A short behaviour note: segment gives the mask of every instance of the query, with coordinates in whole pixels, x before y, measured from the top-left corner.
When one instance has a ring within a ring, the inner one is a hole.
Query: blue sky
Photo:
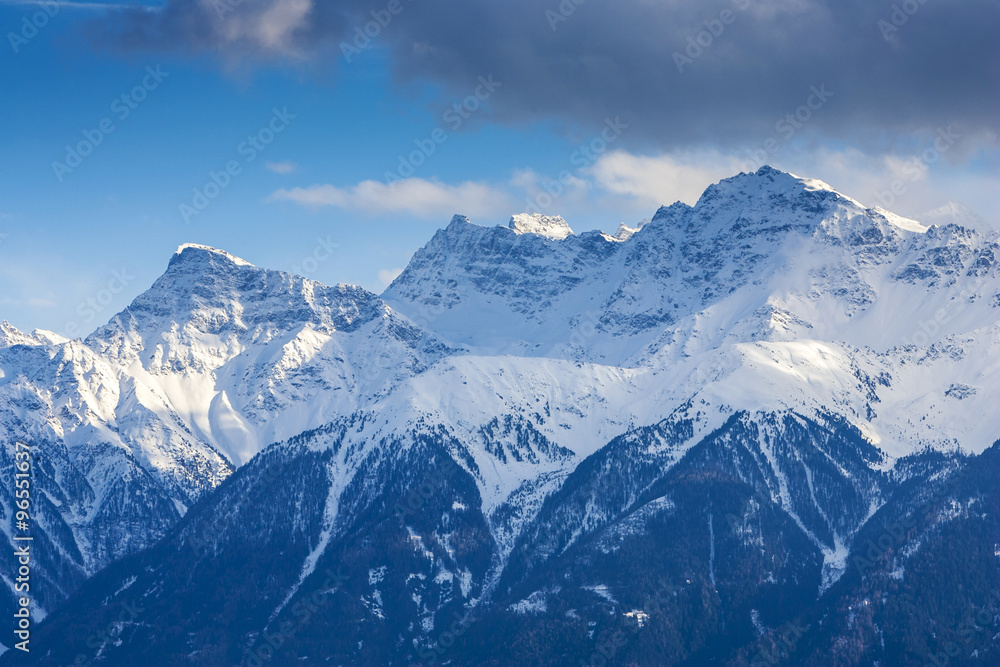
[[[661,18],[660,38],[644,51],[632,25],[616,25],[634,9],[628,1],[609,19],[609,5],[592,0],[568,12],[557,4],[510,4],[509,16],[456,17],[478,3],[456,4],[446,16],[405,0],[314,6],[312,0],[243,0],[221,15],[192,0],[114,11],[100,5],[0,2],[2,150],[0,154],[0,317],[27,331],[36,327],[83,335],[111,317],[160,275],[178,244],[192,242],[221,247],[260,266],[304,273],[325,283],[350,282],[378,291],[455,212],[495,225],[528,208],[564,216],[576,231],[634,223],[677,199],[693,203],[705,185],[763,162],[823,181],[871,206],[897,182],[890,209],[912,217],[956,199],[994,224],[1000,217],[998,142],[995,127],[998,53],[966,28],[996,14],[987,2],[969,4],[984,14],[938,17],[922,8],[895,32],[878,28],[879,11],[864,13],[869,25],[856,38],[883,79],[847,76],[818,55],[811,71],[787,63],[810,59],[808,43],[767,53],[753,40],[774,41],[768,30],[788,30],[783,21],[813,21],[800,7],[821,2],[761,2],[740,10],[741,0],[704,4]],[[922,46],[940,32],[963,36],[963,53],[943,43],[931,45],[962,63],[983,62],[964,84],[950,67],[934,72],[934,50]],[[617,66],[635,61],[650,70],[626,86]],[[357,52],[348,46],[367,23],[377,37]],[[742,88],[749,54],[771,61],[755,64],[755,86]],[[400,11],[375,31],[369,24],[391,8]],[[936,142],[944,150],[929,161],[918,158]],[[695,36],[710,46],[687,50]],[[88,153],[77,163],[66,147]]]

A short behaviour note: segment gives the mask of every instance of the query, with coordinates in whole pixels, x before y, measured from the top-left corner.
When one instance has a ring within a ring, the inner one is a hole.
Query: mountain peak
[[[764,165],[755,172],[739,174],[728,179],[724,179],[718,185],[726,183],[739,183],[745,190],[751,184],[761,191],[788,190],[825,191],[844,196],[827,183],[817,179],[802,177],[795,174],[777,169],[768,165]]]
[[[638,231],[640,227],[631,227],[621,222],[615,234],[609,237],[620,242],[626,241],[634,235]]]
[[[171,262],[187,257],[199,257],[214,256],[225,260],[237,266],[255,266],[249,262],[228,252],[206,245],[191,243],[185,243],[178,247]]]
[[[31,333],[31,338],[40,342],[55,345],[60,345],[69,341],[70,339],[52,331],[36,328]]]
[[[690,213],[694,208],[682,202],[679,201],[669,206],[662,206],[658,209],[650,220],[650,222],[660,223],[667,220],[681,217]]]
[[[0,324],[0,348],[10,347],[16,345],[22,344],[33,345],[38,344],[30,336],[22,332],[4,319]]]
[[[797,229],[805,233],[815,228],[825,219],[864,214],[868,207],[839,192],[823,181],[800,177],[765,165],[756,172],[739,174],[709,186],[704,192],[692,211],[701,228],[712,233],[729,233],[734,223],[744,230],[757,229]],[[661,209],[654,218],[654,222],[670,215],[685,215],[684,210],[673,210],[677,205],[668,209]]]
[[[751,175],[758,177],[768,177],[774,179],[783,179],[806,180],[791,173],[772,167],[771,165],[765,164],[759,168],[756,172],[751,172]]]
[[[540,235],[555,240],[561,240],[573,235],[573,231],[563,218],[559,216],[549,216],[538,214],[521,213],[513,216],[507,226],[518,234],[530,233]]]
[[[918,216],[920,222],[926,225],[933,225],[944,226],[948,224],[956,224],[965,228],[974,230],[989,236],[997,233],[997,228],[980,216],[974,211],[960,202],[952,201],[943,206]]]
[[[0,349],[20,345],[36,346],[49,344],[58,345],[67,342],[69,339],[53,332],[37,328],[29,334],[22,331],[5,320],[0,323]]]

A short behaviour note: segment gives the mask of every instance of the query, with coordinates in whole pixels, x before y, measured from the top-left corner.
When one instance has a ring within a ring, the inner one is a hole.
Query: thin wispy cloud
[[[274,173],[281,174],[283,175],[292,173],[296,170],[298,166],[295,162],[289,161],[283,161],[279,162],[266,162],[265,165],[268,170]]]
[[[637,155],[624,151],[616,151],[601,157],[589,170],[589,175],[597,186],[607,192],[633,198],[636,202],[650,205],[667,204],[677,201],[694,204],[707,186],[740,171],[740,161],[734,157],[723,155],[715,151],[689,152],[651,156]]]
[[[377,276],[379,289],[383,289],[389,286],[403,271],[403,267],[398,267],[391,269],[383,269],[379,270]]]
[[[325,184],[277,190],[265,201],[294,203],[307,208],[334,208],[373,216],[404,215],[446,224],[454,213],[490,218],[528,211],[571,218],[592,217],[595,210],[612,211],[633,222],[651,215],[659,206],[681,201],[693,206],[708,186],[742,171],[755,171],[761,165],[747,164],[746,156],[706,149],[644,154],[618,150],[604,154],[588,168],[563,181],[527,168],[515,170],[507,182],[485,183],[464,182],[455,184],[412,178],[391,186],[371,180],[348,186]],[[913,157],[906,159],[884,154],[875,155],[853,148],[844,149],[788,147],[769,161],[774,166],[833,184],[843,193],[868,206],[885,205],[878,197],[903,183],[891,209],[902,214],[914,216],[957,199],[967,200],[974,209],[992,218],[990,174],[966,174],[960,179],[930,179],[928,170],[916,171]],[[603,223],[606,229],[614,226],[618,219]]]
[[[135,3],[115,3],[93,2],[62,0],[0,0],[0,5],[13,6],[28,6],[53,7],[88,10],[125,10],[141,12],[158,12],[164,8],[160,5],[147,5]]]
[[[124,10],[109,20],[92,26],[95,39],[102,44],[127,50],[153,50],[183,52],[198,51],[219,53],[229,63],[235,58],[301,58],[307,56],[321,40],[320,35],[338,34],[347,28],[348,20],[330,7],[333,3],[318,4],[311,0],[220,0],[213,2],[198,0],[167,1],[161,12],[151,16],[148,12]]]
[[[426,219],[440,219],[455,213],[460,213],[472,216],[494,216],[499,211],[511,210],[513,203],[507,191],[485,183],[467,182],[453,185],[417,178],[410,178],[389,186],[381,182],[368,180],[351,187],[342,188],[327,184],[314,185],[309,187],[278,190],[268,198],[268,202],[290,202],[313,208],[332,207],[360,212],[370,215],[403,214]]]

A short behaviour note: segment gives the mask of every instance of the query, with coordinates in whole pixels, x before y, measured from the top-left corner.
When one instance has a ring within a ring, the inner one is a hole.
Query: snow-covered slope
[[[949,202],[943,206],[927,212],[919,216],[920,220],[927,225],[945,226],[951,224],[975,230],[987,236],[998,231],[995,220],[992,224],[960,202]]]
[[[865,207],[818,181],[802,179],[765,167],[755,174],[743,174],[710,187],[694,207],[678,204],[660,209],[651,221],[623,240],[594,232],[557,239],[535,234],[515,234],[505,227],[483,228],[457,217],[424,248],[382,296],[390,305],[456,345],[467,346],[474,356],[559,359],[629,369],[619,387],[629,399],[618,403],[609,391],[607,412],[648,424],[683,402],[695,397],[726,413],[741,409],[834,410],[844,414],[896,456],[929,444],[983,451],[1000,431],[1000,419],[983,415],[985,406],[1000,398],[996,363],[1000,332],[1000,247],[996,237],[952,224],[931,226]],[[661,375],[645,385],[635,380],[655,371]]]
[[[236,465],[242,464],[268,444],[330,421],[388,393],[400,380],[418,374],[448,350],[386,307],[379,297],[355,286],[328,287],[298,276],[258,268],[227,253],[202,246],[186,245],[178,249],[164,275],[146,292],[85,341],[89,347],[110,360],[147,390],[138,400],[153,409],[168,405],[198,438],[220,449]]]
[[[204,492],[215,487],[231,473],[232,465],[210,446],[193,437],[168,409],[155,412],[140,406],[134,397],[140,389],[111,363],[78,340],[61,342],[54,338],[20,334],[7,328],[5,346],[0,349],[0,465],[13,476],[14,452],[18,442],[30,446],[32,455],[31,532],[39,556],[34,562],[33,595],[39,606],[35,616],[43,616],[93,573],[117,559],[153,544]],[[0,510],[6,518],[15,516],[14,487],[12,483],[0,490]],[[14,581],[5,579],[4,603],[12,603]],[[4,533],[11,534],[13,523],[3,522]]]
[[[162,278],[86,341],[68,341],[48,332],[22,333],[4,321],[0,329],[0,439],[11,467],[16,442],[29,443],[39,451],[39,466],[49,473],[39,481],[35,497],[53,498],[49,520],[37,526],[62,554],[51,563],[41,563],[40,599],[48,606],[56,604],[93,572],[156,541],[203,495],[268,444],[318,426],[384,396],[401,380],[419,373],[449,350],[388,309],[376,295],[352,286],[327,287],[299,277],[258,268],[221,250],[188,244],[178,249]],[[0,496],[6,516],[12,516],[13,498]]]
[[[322,464],[324,488],[293,487],[303,501],[289,512],[313,512],[296,524],[304,553],[295,584],[278,592],[289,600],[331,550],[371,528],[360,524],[416,484],[406,471],[434,469],[446,455],[462,473],[442,485],[459,489],[451,515],[469,510],[482,550],[469,565],[454,555],[445,576],[433,562],[425,575],[464,583],[453,601],[487,598],[599,530],[626,530],[614,522],[648,500],[662,511],[674,502],[644,495],[681,461],[707,461],[767,499],[816,558],[826,588],[839,577],[854,536],[883,501],[895,461],[926,447],[982,453],[1000,434],[1000,305],[998,235],[953,222],[915,221],[864,206],[822,183],[766,168],[710,186],[694,207],[674,203],[637,226],[577,234],[559,217],[515,215],[507,226],[481,227],[458,215],[425,246],[381,297],[353,286],[328,287],[304,278],[262,269],[218,249],[182,245],[152,288],[82,342],[0,326],[0,436],[7,452],[17,440],[35,442],[51,461],[51,522],[43,528],[72,567],[51,570],[53,604],[101,566],[154,542],[208,491],[259,454],[298,470]],[[246,518],[240,482],[227,489],[220,516],[194,519],[227,526],[242,541],[246,520],[271,534],[281,530]],[[429,544],[457,518],[446,518],[428,534],[409,522],[404,527]],[[129,538],[119,546],[108,527],[125,522]],[[613,477],[611,495],[592,492]],[[841,517],[836,502],[851,506]]]

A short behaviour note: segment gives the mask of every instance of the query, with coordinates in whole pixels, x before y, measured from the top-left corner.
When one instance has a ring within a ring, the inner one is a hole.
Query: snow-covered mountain
[[[819,596],[855,594],[850,566],[862,535],[885,517],[913,510],[912,486],[966,478],[1000,434],[1000,279],[998,235],[955,207],[920,222],[864,206],[822,183],[766,168],[713,184],[693,207],[677,203],[634,226],[577,234],[559,217],[518,214],[506,226],[480,227],[460,215],[432,238],[382,296],[266,270],[211,247],[182,246],[156,284],[83,342],[0,327],[0,430],[9,467],[13,442],[29,440],[45,453],[46,518],[38,523],[60,556],[45,566],[53,607],[101,567],[164,538],[155,548],[113,566],[86,584],[42,629],[84,638],[112,612],[107,600],[141,599],[155,621],[128,623],[96,650],[113,661],[176,660],[196,655],[203,665],[244,661],[277,632],[284,660],[402,663],[445,658],[444,633],[465,635],[464,662],[480,648],[532,641],[532,622],[568,642],[571,655],[585,661],[611,631],[653,621],[665,643],[644,646],[642,655],[681,655],[696,662],[727,622],[744,649],[783,621],[809,613]],[[653,612],[648,597],[663,579],[691,609]],[[224,640],[211,636],[205,618],[223,619]],[[106,532],[125,521],[125,543]],[[301,613],[321,601],[334,612]],[[490,620],[465,632],[468,619]],[[235,597],[206,594],[212,586]]]
[[[738,409],[832,410],[845,414],[892,455],[905,454],[926,443],[983,451],[1000,431],[1000,420],[986,414],[997,398],[995,368],[978,360],[997,357],[999,289],[997,236],[957,226],[931,227],[862,205],[822,184],[766,168],[710,187],[694,208],[679,204],[660,209],[651,221],[624,241],[595,231],[557,241],[542,235],[515,234],[502,227],[482,229],[458,217],[423,249],[382,296],[393,308],[476,356],[558,359],[629,369],[627,387],[656,405],[650,411],[632,397],[608,406],[608,413],[627,414],[638,423],[652,423],[671,407],[694,398],[729,413]],[[932,430],[911,417],[936,415]]]
[[[195,245],[179,247],[164,275],[148,291],[85,340],[86,345],[119,367],[153,394],[139,399],[170,406],[197,438],[217,448],[235,465],[241,465],[267,445],[352,412],[386,394],[403,379],[418,375],[449,350],[385,306],[378,296],[355,286],[328,287],[298,276],[258,268],[223,251]]]
[[[401,379],[419,373],[448,350],[385,307],[376,295],[352,286],[327,287],[299,277],[260,269],[225,252],[189,244],[178,249],[163,276],[125,310],[86,339],[69,341],[47,332],[22,333],[4,321],[0,329],[0,435],[7,465],[12,467],[15,442],[26,442],[36,451],[38,539],[52,540],[52,563],[40,563],[39,617],[73,591],[80,581],[115,560],[153,544],[207,491],[212,489],[266,445],[350,413],[388,391]],[[5,517],[13,516],[13,488],[0,493]],[[13,581],[7,581],[5,596],[12,606]]]

